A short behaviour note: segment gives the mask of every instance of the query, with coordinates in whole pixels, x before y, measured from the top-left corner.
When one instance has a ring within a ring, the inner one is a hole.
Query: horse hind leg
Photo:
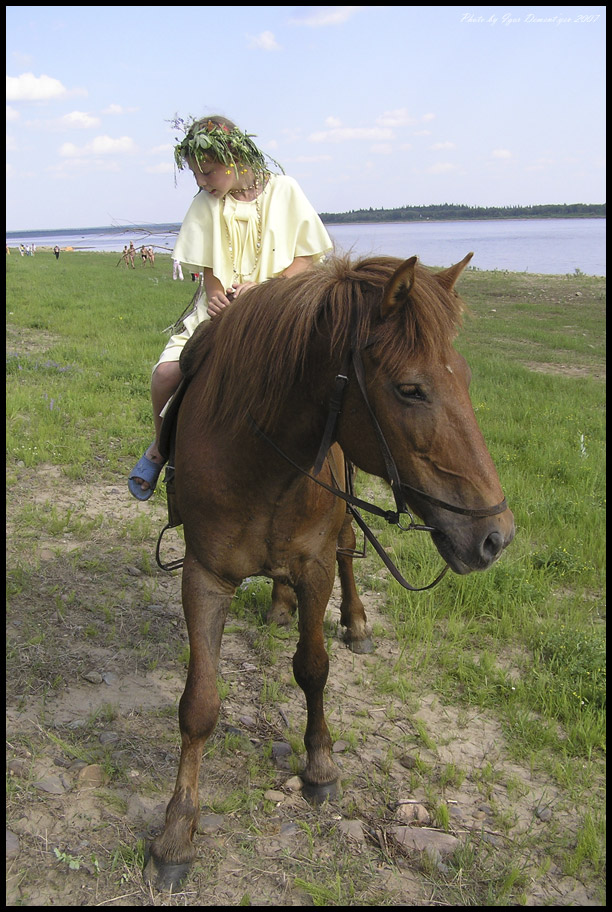
[[[181,886],[197,853],[192,842],[199,816],[198,779],[203,748],[217,722],[220,706],[216,682],[219,655],[224,621],[234,591],[220,592],[194,559],[186,555],[183,572],[183,605],[189,635],[190,655],[186,685],[179,704],[179,721],[181,736],[181,754],[174,793],[167,807],[164,828],[151,844],[144,873],[145,880],[162,890],[176,890]]]
[[[356,588],[353,569],[353,558],[348,554],[342,552],[346,551],[351,552],[355,550],[356,540],[349,512],[347,512],[338,537],[338,548],[336,556],[341,587],[342,596],[340,609],[341,619],[341,624],[346,628],[343,639],[352,651],[359,654],[371,653],[375,648],[369,632],[365,610]]]
[[[270,623],[274,622],[280,626],[287,627],[292,623],[295,613],[297,605],[297,598],[294,589],[287,584],[278,580],[274,580],[271,602],[271,606],[266,615],[266,621]]]
[[[332,746],[331,737],[324,717],[323,696],[329,668],[329,659],[324,645],[323,619],[333,580],[333,569],[332,578],[324,593],[309,586],[297,586],[299,638],[293,661],[294,677],[305,694],[307,709],[307,722],[304,740],[307,753],[307,763],[302,775],[304,797],[317,804],[337,794],[338,769],[332,758]]]

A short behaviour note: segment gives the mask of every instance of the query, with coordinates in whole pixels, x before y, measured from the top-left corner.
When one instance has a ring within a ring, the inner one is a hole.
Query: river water
[[[606,219],[509,219],[394,223],[326,225],[338,251],[352,251],[355,255],[382,254],[406,258],[416,254],[424,265],[445,267],[459,261],[471,250],[475,255],[470,265],[478,269],[549,274],[583,273],[602,276],[606,274],[605,239]],[[23,245],[71,247],[76,250],[120,252],[131,240],[138,249],[142,244],[154,246],[156,252],[172,251],[180,225],[154,225],[139,229],[112,228],[114,227],[32,232],[7,232],[6,239],[11,248]]]

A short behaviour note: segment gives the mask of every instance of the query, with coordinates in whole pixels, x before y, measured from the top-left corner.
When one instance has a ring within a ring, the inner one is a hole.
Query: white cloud
[[[458,166],[455,164],[447,162],[441,162],[433,165],[426,169],[428,174],[441,174],[453,172],[458,170]]]
[[[376,120],[377,124],[387,127],[395,127],[412,125],[417,122],[410,116],[406,107],[385,112]]]
[[[67,94],[67,90],[59,80],[45,75],[38,77],[31,73],[24,73],[17,77],[6,77],[6,96],[8,101],[33,101],[48,100],[62,97]]]
[[[9,104],[6,107],[6,121],[13,121],[18,120],[20,116],[19,112],[13,108]]]
[[[445,142],[440,142],[434,143],[431,147],[430,145],[430,150],[435,151],[454,149],[456,147],[454,143],[449,141],[443,141]]]
[[[376,141],[393,139],[394,135],[391,129],[381,127],[365,128],[336,127],[326,131],[315,132],[308,137],[309,141],[314,142],[341,142],[353,140],[365,140]]]
[[[332,160],[332,156],[325,154],[319,155],[312,155],[314,156],[301,155],[289,160],[295,163],[306,164],[330,161]]]
[[[174,147],[170,144],[164,144],[153,147],[149,152],[149,154],[171,154]]]
[[[156,165],[147,166],[144,170],[148,173],[170,173],[174,170],[172,164],[168,162],[164,162]]]
[[[428,122],[434,119],[435,119],[436,115],[432,113],[427,113],[420,118],[424,122]]]
[[[334,128],[339,127],[343,124],[341,120],[333,116],[330,116],[325,119],[325,123],[327,127]]]
[[[493,158],[502,159],[508,159],[512,157],[512,153],[506,149],[497,149],[493,150],[491,154]]]
[[[100,125],[100,118],[92,116],[87,113],[78,111],[74,111],[63,116],[60,120],[60,126],[69,127],[80,129],[86,129]]]
[[[261,50],[270,51],[279,49],[280,47],[275,38],[274,34],[269,31],[264,31],[256,36],[248,36],[249,40],[249,46],[261,49]]]
[[[371,146],[370,151],[376,154],[380,154],[387,155],[393,153],[393,146],[388,143],[379,143]]]
[[[318,10],[309,16],[289,20],[290,24],[299,26],[318,27],[322,27],[342,24],[347,21],[359,10],[364,9],[364,7],[350,6],[342,7],[324,7],[314,8]]]
[[[59,150],[59,154],[63,157],[70,158],[74,158],[82,156],[132,153],[136,152],[136,146],[134,142],[131,138],[126,136],[114,139],[105,135],[96,137],[88,144],[82,147],[78,147],[71,143],[64,143]]]

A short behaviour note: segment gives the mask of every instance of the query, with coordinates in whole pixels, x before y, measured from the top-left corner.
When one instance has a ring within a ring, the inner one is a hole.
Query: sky
[[[449,203],[477,206],[500,206],[604,202],[605,68],[605,6],[160,6],[27,6],[7,6],[7,231],[180,223],[196,191],[191,173],[174,171],[173,146],[180,135],[171,127],[171,118],[223,114],[238,124],[300,184],[318,213]]]

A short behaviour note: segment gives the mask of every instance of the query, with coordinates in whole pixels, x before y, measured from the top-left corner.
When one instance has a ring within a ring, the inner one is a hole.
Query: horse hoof
[[[318,805],[329,799],[335,799],[338,795],[338,786],[337,779],[331,782],[324,784],[315,784],[304,781],[302,791],[303,796],[314,805]]]
[[[350,650],[357,654],[368,654],[373,652],[375,648],[373,641],[369,636],[361,639],[346,640],[348,646]]]
[[[173,864],[163,864],[150,855],[143,872],[144,881],[162,892],[175,892],[181,889],[191,867],[191,863]]]

